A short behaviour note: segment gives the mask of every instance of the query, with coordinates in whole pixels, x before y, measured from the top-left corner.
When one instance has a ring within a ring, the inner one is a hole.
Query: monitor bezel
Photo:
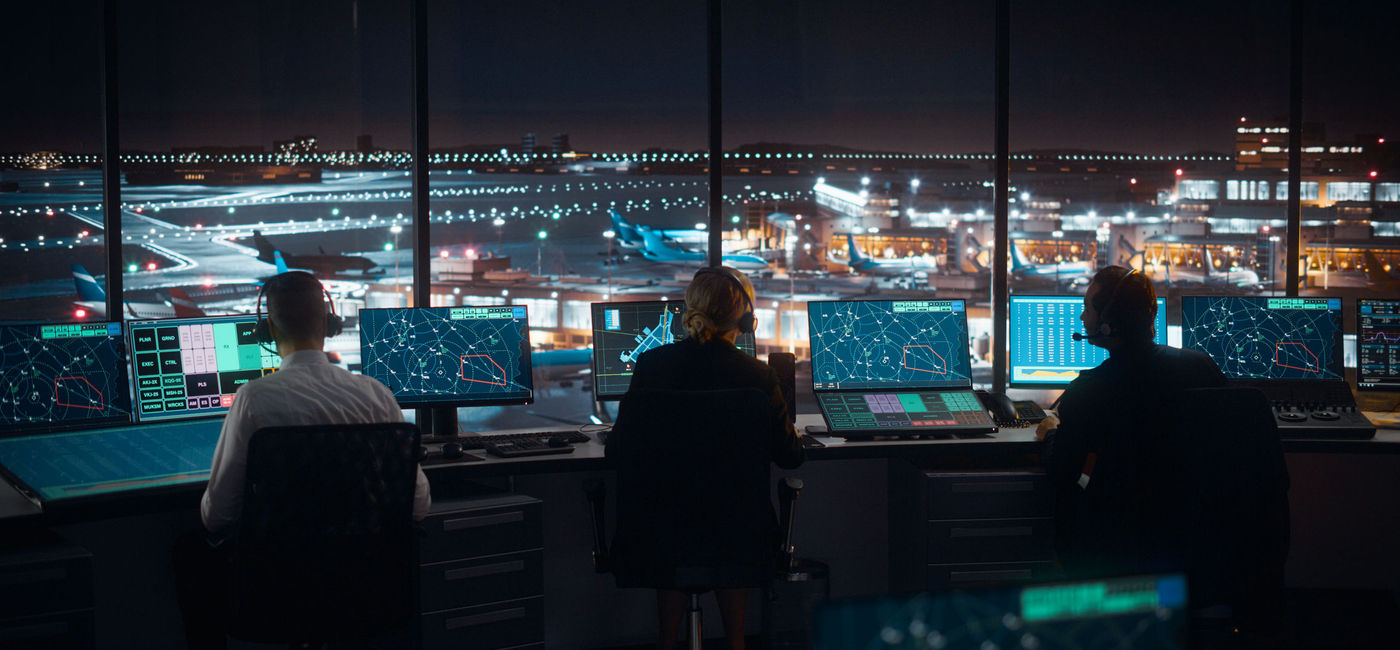
[[[132,402],[133,424],[147,424],[174,423],[224,417],[232,407],[222,408],[218,411],[169,417],[140,418],[137,395],[139,391],[137,387],[137,371],[135,367],[134,340],[134,327],[138,324],[175,322],[180,323],[230,321],[232,322],[245,321],[251,317],[255,323],[257,319],[254,314],[229,314],[225,315],[214,315],[152,319],[135,319],[124,322],[128,348],[129,390]],[[279,354],[279,369],[282,359]]]
[[[1312,379],[1302,378],[1265,378],[1233,377],[1221,370],[1228,381],[1233,383],[1246,382],[1252,385],[1263,385],[1300,382],[1319,385],[1329,382],[1345,382],[1344,344],[1345,330],[1345,300],[1339,296],[1331,295],[1317,296],[1313,295],[1301,296],[1275,296],[1260,294],[1199,293],[1182,294],[1178,301],[1179,320],[1185,321],[1185,303],[1187,299],[1214,298],[1256,299],[1260,300],[1281,299],[1337,300],[1339,306],[1337,310],[1336,339],[1333,352],[1337,369],[1337,377]],[[1210,356],[1208,352],[1187,346],[1186,329],[1183,321],[1181,336],[1181,349],[1195,351]]]
[[[1011,344],[1011,333],[1009,324],[1011,305],[1011,301],[1019,298],[1029,300],[1048,298],[1078,298],[1083,299],[1082,295],[1023,294],[1022,294],[1009,295],[1007,306],[1008,326],[1007,364],[1006,370],[1008,387],[1021,389],[1062,390],[1067,388],[1073,381],[1065,383],[1017,381],[1013,379],[1012,369],[1014,365],[1011,360],[1014,348]],[[1163,314],[1163,320],[1166,321],[1166,296],[1156,296],[1159,314]],[[1165,329],[1154,338],[1154,342],[1163,345],[1168,345],[1167,333]],[[1086,341],[1082,341],[1083,345],[1093,345]]]
[[[135,414],[134,396],[131,390],[133,382],[130,373],[130,343],[127,339],[126,321],[102,320],[93,321],[0,321],[0,327],[38,327],[56,325],[90,325],[98,323],[110,324],[116,323],[122,326],[122,332],[118,337],[121,344],[118,375],[124,384],[121,388],[127,401],[127,414],[123,416],[110,416],[73,422],[57,423],[34,423],[26,424],[6,423],[4,429],[0,431],[0,438],[21,437],[49,433],[113,427],[130,425],[134,422]]]
[[[974,390],[973,370],[970,347],[970,331],[967,314],[970,300],[963,298],[946,298],[930,297],[928,298],[864,298],[852,300],[816,300],[807,302],[808,330],[808,344],[811,344],[812,321],[811,306],[815,304],[892,302],[907,302],[962,301],[964,305],[961,311],[964,325],[961,349],[967,361],[967,379],[966,384],[938,386],[904,386],[905,390]],[[812,365],[813,391],[828,392],[895,390],[902,389],[898,387],[881,388],[875,387],[815,388],[815,354],[809,351],[809,360]]]
[[[1400,392],[1400,378],[1394,385],[1378,386],[1365,386],[1362,381],[1361,366],[1361,306],[1362,302],[1386,302],[1400,304],[1400,298],[1389,299],[1385,298],[1357,298],[1354,303],[1354,327],[1352,333],[1355,338],[1357,366],[1355,370],[1355,387],[1358,392],[1377,393],[1393,393]]]
[[[433,307],[381,307],[360,309],[357,313],[397,310],[449,310],[455,308],[477,308],[508,307],[526,309],[526,315],[522,320],[522,332],[526,347],[526,361],[529,365],[529,372],[525,373],[530,385],[528,396],[520,397],[490,397],[478,399],[464,398],[459,396],[410,398],[406,400],[397,394],[393,395],[396,402],[400,407],[407,408],[448,407],[453,408],[487,406],[526,405],[534,403],[535,388],[533,384],[534,375],[533,352],[529,339],[528,306],[516,304],[476,305],[465,304],[461,305]],[[376,378],[363,372],[365,355],[365,338],[363,324],[363,315],[357,318],[360,334],[361,374],[378,382],[393,394],[393,389]]]
[[[618,301],[602,301],[590,303],[590,339],[592,343],[590,357],[590,364],[592,376],[591,384],[594,400],[600,402],[620,401],[626,392],[600,394],[598,388],[599,369],[597,337],[593,334],[597,331],[595,324],[596,311],[609,305],[628,304],[654,304],[659,305],[664,303],[685,305],[684,299],[667,300],[656,299],[652,300]],[[736,348],[754,358],[757,358],[757,342],[755,333],[740,334],[740,339],[746,339],[749,344],[747,348],[736,339]]]

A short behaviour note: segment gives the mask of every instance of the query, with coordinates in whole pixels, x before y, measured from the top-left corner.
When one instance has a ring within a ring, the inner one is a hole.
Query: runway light
[[[74,311],[75,317],[81,319],[86,317],[87,313],[85,309],[80,308]]]
[[[1183,169],[1179,168],[1178,167],[1175,171],[1175,175],[1179,177],[1183,175],[1184,171]]]
[[[133,263],[128,266],[128,273],[134,273],[138,272],[139,268],[138,264]]]
[[[448,250],[445,249],[440,251],[439,256],[444,259],[448,258],[449,254]]]
[[[156,270],[157,266],[155,262],[151,262],[147,264],[146,268],[148,271],[152,271]]]
[[[383,247],[384,251],[389,252],[394,250],[394,244],[390,242],[386,242]]]

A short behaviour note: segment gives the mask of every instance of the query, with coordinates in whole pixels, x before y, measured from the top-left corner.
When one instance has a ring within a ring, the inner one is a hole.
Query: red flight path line
[[[492,359],[487,355],[461,355],[461,366],[459,372],[459,378],[465,381],[501,386],[507,385],[504,381],[500,382],[493,382],[471,379],[465,377],[465,369],[466,359],[474,357],[486,358],[491,364],[496,366],[501,372],[502,379],[504,376],[504,370]]]
[[[919,371],[928,372],[934,374],[947,374],[945,370],[932,370],[917,368],[907,365],[908,349],[918,347],[927,348],[933,355],[939,359],[941,365],[946,368],[946,362],[931,346],[925,345],[906,345],[902,347],[902,354],[901,365],[906,368]]]
[[[54,379],[54,386],[56,402],[58,405],[73,408],[81,408],[93,410],[103,410],[105,407],[105,398],[100,391],[85,378],[78,376],[73,377],[59,377]],[[59,393],[58,381],[74,379],[80,380],[88,385],[99,398],[99,403],[103,405],[95,407],[86,405],[73,404],[57,401]]]
[[[1281,350],[1281,346],[1286,345],[1295,345],[1300,347],[1312,358],[1316,367],[1318,365],[1318,360],[1315,354],[1310,351],[1305,344],[1298,342],[1278,342],[1276,345],[1274,363],[1278,366],[1312,372],[1321,372],[1317,367],[1312,368],[1293,366],[1279,362],[1279,355]]]

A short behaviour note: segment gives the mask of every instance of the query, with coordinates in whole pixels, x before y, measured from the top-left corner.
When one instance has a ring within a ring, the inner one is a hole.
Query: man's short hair
[[[1113,265],[1100,269],[1094,276],[1091,283],[1101,287],[1093,299],[1092,304],[1101,321],[1109,324],[1115,336],[1126,339],[1151,339],[1157,312],[1156,294],[1150,278],[1141,272],[1132,273],[1130,269],[1121,266]]]
[[[313,275],[304,271],[289,271],[270,278],[264,286],[268,316],[284,339],[296,341],[323,339],[325,335],[327,309],[323,286]]]

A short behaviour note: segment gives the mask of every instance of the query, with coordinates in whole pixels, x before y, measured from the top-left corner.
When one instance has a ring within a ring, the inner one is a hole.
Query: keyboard
[[[491,455],[504,458],[560,454],[568,454],[574,451],[573,447],[567,444],[556,446],[550,444],[548,439],[536,439],[527,437],[514,440],[505,440],[486,442],[485,451]]]
[[[1284,438],[1318,438],[1369,439],[1375,436],[1376,426],[1352,404],[1342,404],[1318,402],[1289,402],[1279,401],[1272,404],[1280,436]]]

